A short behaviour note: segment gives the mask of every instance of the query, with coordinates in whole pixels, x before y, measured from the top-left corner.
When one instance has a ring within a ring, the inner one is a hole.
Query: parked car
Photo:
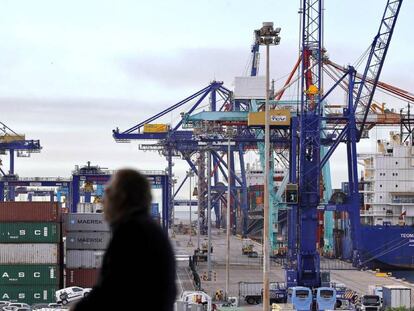
[[[253,251],[249,253],[248,256],[250,258],[258,258],[258,253],[255,251]]]
[[[48,308],[49,306],[49,304],[45,303],[37,303],[32,305],[32,310],[40,310],[44,308]]]
[[[29,308],[29,309],[31,308],[30,305],[29,305],[25,303],[21,303],[13,302],[15,303],[10,303],[9,306],[20,308]]]
[[[84,288],[73,286],[75,287],[69,287],[56,291],[55,295],[56,299],[56,301],[58,304],[60,303],[64,305],[68,304],[70,302],[82,299],[82,298],[87,296],[92,289],[90,288]]]
[[[4,306],[3,308],[2,306],[2,311],[17,311],[18,309],[18,307],[14,306]]]

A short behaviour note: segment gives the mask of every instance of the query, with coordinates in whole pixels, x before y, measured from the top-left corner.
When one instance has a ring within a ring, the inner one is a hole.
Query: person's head
[[[105,215],[105,219],[110,223],[113,223],[120,219],[126,213],[133,211],[141,211],[149,215],[152,200],[151,189],[150,185],[146,177],[137,171],[132,169],[123,169],[118,171],[113,175],[106,188],[103,200],[103,211]]]

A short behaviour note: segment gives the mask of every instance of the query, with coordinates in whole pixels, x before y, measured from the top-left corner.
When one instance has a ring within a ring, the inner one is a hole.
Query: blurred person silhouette
[[[112,310],[137,310],[172,311],[176,296],[175,273],[175,258],[168,238],[159,225],[151,219],[150,210],[152,198],[150,185],[146,177],[137,171],[130,169],[121,169],[114,174],[106,188],[103,200],[103,210],[105,218],[111,226],[112,238],[106,250],[97,283],[88,295],[71,308],[71,311]]]

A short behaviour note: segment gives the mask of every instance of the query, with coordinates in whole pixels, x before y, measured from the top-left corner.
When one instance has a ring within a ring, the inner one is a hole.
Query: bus
[[[297,287],[292,287],[288,289],[288,293],[287,297],[288,303],[291,303],[296,310],[312,310],[313,297],[311,289],[306,287],[296,286]]]
[[[326,287],[321,287],[317,289],[316,294],[316,302],[317,310],[334,310],[337,299],[336,295],[336,291],[334,288]]]

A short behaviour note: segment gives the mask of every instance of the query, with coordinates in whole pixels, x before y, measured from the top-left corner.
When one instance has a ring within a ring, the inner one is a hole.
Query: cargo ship
[[[414,269],[414,148],[411,142],[401,142],[401,135],[391,132],[389,140],[378,140],[376,153],[359,154],[358,157],[364,169],[360,184],[361,200],[361,220],[362,252],[364,265],[370,268],[405,269]],[[345,258],[351,258],[352,243],[349,233],[349,222],[346,215],[337,215],[335,230],[337,251]],[[342,191],[347,192],[347,186],[344,182]]]
[[[389,140],[377,140],[377,151],[373,153],[358,154],[359,160],[363,167],[360,185],[361,201],[361,247],[363,265],[370,268],[397,269],[414,269],[414,148],[411,142],[401,143],[401,136],[391,131]],[[261,241],[263,222],[263,172],[259,163],[247,166],[246,174],[248,187],[249,217],[248,233],[249,237]],[[350,235],[350,222],[346,212],[334,212],[334,219],[333,240],[334,256],[346,260],[351,259],[353,242]],[[281,247],[286,241],[286,216],[280,210],[278,239]],[[278,189],[285,172],[276,170],[274,178],[274,192]],[[340,191],[347,193],[347,183],[343,182]]]

